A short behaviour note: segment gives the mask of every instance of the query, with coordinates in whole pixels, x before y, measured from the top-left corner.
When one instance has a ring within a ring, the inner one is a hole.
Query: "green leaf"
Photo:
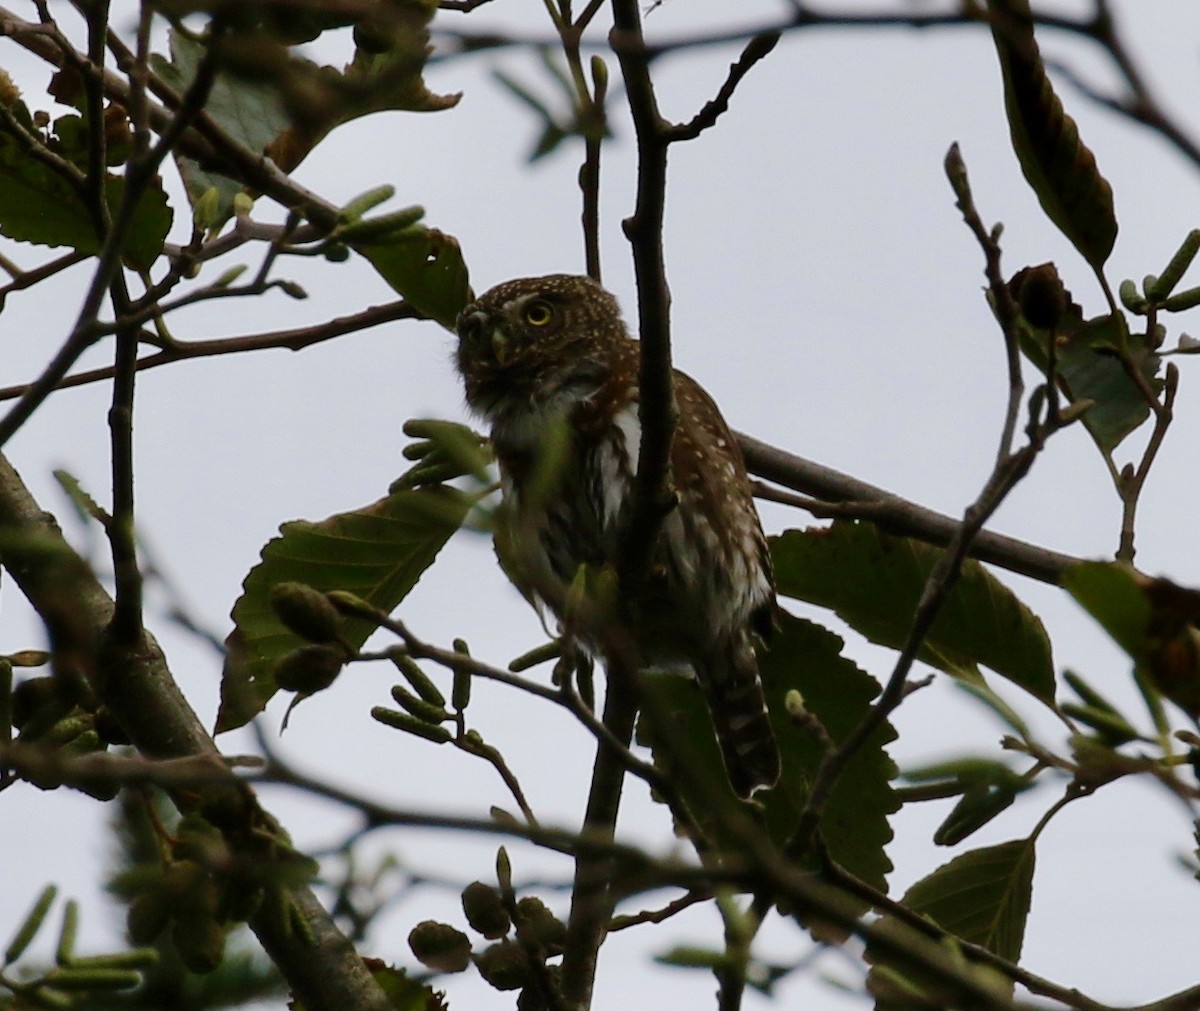
[[[473,499],[453,488],[429,487],[396,492],[363,509],[335,515],[319,523],[297,521],[283,525],[280,536],[266,543],[261,561],[246,577],[243,593],[232,610],[235,628],[226,642],[228,653],[222,684],[222,699],[217,721],[217,732],[237,728],[261,711],[277,688],[270,673],[276,660],[305,642],[282,625],[270,603],[270,589],[280,582],[297,581],[324,591],[348,590],[384,611],[391,612],[406,596],[455,530],[461,525]],[[356,648],[375,630],[366,619],[347,619],[343,631],[344,640]]]
[[[1151,620],[1151,604],[1139,583],[1135,569],[1122,563],[1084,562],[1070,567],[1064,571],[1061,583],[1064,588],[1108,633],[1134,660],[1144,657],[1147,646],[1146,642]]]
[[[354,248],[369,260],[389,286],[428,317],[435,320],[447,329],[453,331],[458,313],[470,299],[467,268],[456,239],[437,230],[418,226],[388,236],[386,241],[353,244]]]
[[[911,910],[926,917],[963,940],[980,946],[1013,963],[1019,962],[1031,901],[1036,848],[1032,839],[1022,839],[973,850],[958,856],[912,886],[901,902]]]
[[[790,720],[783,700],[789,691],[799,690],[810,713],[815,714],[835,742],[843,740],[865,715],[879,690],[876,681],[840,654],[843,640],[827,630],[784,612],[769,650],[760,655],[760,668],[772,721],[781,753],[783,770],[778,786],[755,795],[764,807],[765,827],[774,841],[781,846],[792,834],[807,795],[808,783],[823,756],[819,744]],[[652,747],[656,760],[670,774],[670,754],[687,760],[690,776],[677,778],[690,811],[719,843],[736,850],[738,843],[723,832],[717,816],[721,808],[745,810],[734,796],[724,772],[707,710],[695,682],[673,674],[646,674],[647,712],[639,723],[638,739]],[[890,784],[896,770],[884,747],[896,737],[887,723],[854,756],[832,790],[821,831],[834,860],[879,890],[886,890],[886,876],[892,866],[883,849],[893,836],[887,819],[899,806]],[[657,727],[667,728],[673,742],[669,752],[657,739]]]
[[[1093,401],[1081,420],[1098,447],[1107,455],[1148,418],[1151,409],[1142,391],[1130,377],[1113,348],[1125,345],[1152,393],[1159,394],[1163,384],[1159,377],[1162,361],[1137,335],[1128,333],[1125,319],[1108,315],[1077,323],[1076,327],[1053,333],[1033,327],[1022,319],[1018,325],[1021,351],[1045,375],[1049,368],[1049,341],[1054,339],[1056,369],[1059,386],[1072,402]]]
[[[1166,579],[1150,579],[1121,563],[1084,562],[1071,567],[1064,572],[1063,585],[1133,659],[1140,686],[1145,690],[1144,679],[1148,678],[1151,685],[1195,719],[1200,717],[1200,591],[1179,586]],[[1148,707],[1158,723],[1158,703],[1147,695]]]
[[[905,643],[924,583],[940,557],[943,550],[914,540],[890,536],[868,523],[838,521],[828,528],[786,531],[771,542],[779,593],[835,610],[842,619],[872,641],[897,649]],[[920,660],[970,682],[979,679],[976,663],[984,665],[1047,704],[1053,704],[1054,670],[1050,643],[1041,621],[1005,586],[974,560],[967,560],[918,656]]]
[[[1013,963],[1018,964],[1031,903],[1035,856],[1033,839],[1012,841],[963,853],[912,886],[901,901],[909,910],[928,919],[962,941],[980,946]],[[866,958],[873,963],[868,984],[872,990],[890,994],[876,1005],[889,1011],[916,1006],[930,1006],[927,1002],[918,1003],[922,994],[936,1002],[933,1006],[942,1006],[944,984],[929,974],[868,944]],[[977,963],[973,966],[981,981],[998,987],[998,997],[1012,994],[1012,981]],[[880,928],[891,933],[902,926],[894,917],[886,916],[880,920]],[[967,966],[967,956],[959,948],[956,959]],[[944,950],[954,950],[955,945],[943,943]],[[917,999],[910,1002],[899,994]]]
[[[264,153],[291,124],[276,85],[270,81],[253,81],[223,73],[217,73],[204,109],[222,130],[238,143],[257,153]],[[217,214],[210,216],[215,224],[225,221],[232,212],[232,198],[244,188],[241,182],[216,172],[203,168],[193,159],[177,155],[176,159],[193,208],[209,189],[215,187],[220,197]],[[203,43],[173,30],[169,37],[170,61],[156,54],[151,57],[152,67],[159,76],[181,93],[190,85],[206,49]],[[295,167],[294,163],[284,166],[286,172]]]
[[[55,247],[69,247],[91,256],[99,252],[101,244],[91,216],[78,190],[61,175],[42,162],[31,157],[11,134],[0,130],[0,233],[14,240]],[[160,182],[156,180],[145,188],[138,202],[122,251],[123,259],[134,269],[147,270],[159,255],[171,224],[172,215]],[[125,181],[120,175],[108,174],[105,180],[105,197],[111,212],[115,213],[122,200]],[[20,119],[28,119],[28,111],[22,105],[15,111]]]
[[[423,72],[431,50],[428,27],[438,8],[438,0],[393,0],[379,5],[382,15],[375,23],[362,22],[355,30],[356,49],[354,59],[345,71],[346,92],[359,100],[343,111],[340,122],[376,111],[395,110],[424,112],[445,110],[458,104],[462,94],[437,95],[429,91],[423,79]]]
[[[1013,146],[1024,174],[1047,215],[1098,273],[1111,252],[1118,231],[1111,186],[1099,172],[1094,155],[1080,139],[1075,121],[1066,114],[1048,76],[1036,41],[1028,0],[988,0],[988,12],[1003,79],[1005,104]]]

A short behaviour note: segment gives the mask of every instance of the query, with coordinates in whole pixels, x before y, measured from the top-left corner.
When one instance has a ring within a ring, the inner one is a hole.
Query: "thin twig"
[[[711,100],[687,123],[674,125],[666,129],[668,138],[672,142],[692,140],[716,124],[718,118],[728,110],[729,103],[737,87],[753,67],[773,50],[782,36],[777,31],[753,37],[746,45],[738,59],[731,65],[726,79],[722,84],[715,98]]]

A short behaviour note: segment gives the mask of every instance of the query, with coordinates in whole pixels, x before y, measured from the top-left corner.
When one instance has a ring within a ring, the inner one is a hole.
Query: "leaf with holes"
[[[387,284],[425,315],[453,332],[458,313],[470,299],[468,271],[457,242],[454,238],[434,229],[417,226],[402,230],[379,242],[354,244],[354,248],[370,262]]]

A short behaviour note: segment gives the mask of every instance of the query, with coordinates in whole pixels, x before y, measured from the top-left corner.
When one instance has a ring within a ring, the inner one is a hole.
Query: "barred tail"
[[[703,690],[730,783],[739,798],[748,799],[758,790],[773,787],[780,777],[780,754],[768,716],[765,697],[752,647],[748,641],[732,643],[720,665],[697,665],[697,678]]]

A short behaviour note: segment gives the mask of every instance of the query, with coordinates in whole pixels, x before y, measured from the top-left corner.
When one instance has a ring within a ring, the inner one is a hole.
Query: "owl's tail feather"
[[[736,795],[749,800],[757,790],[772,788],[777,782],[781,773],[780,754],[768,716],[766,701],[752,648],[747,644],[734,646],[730,664],[720,671],[698,670],[697,675],[705,696],[728,777]]]

